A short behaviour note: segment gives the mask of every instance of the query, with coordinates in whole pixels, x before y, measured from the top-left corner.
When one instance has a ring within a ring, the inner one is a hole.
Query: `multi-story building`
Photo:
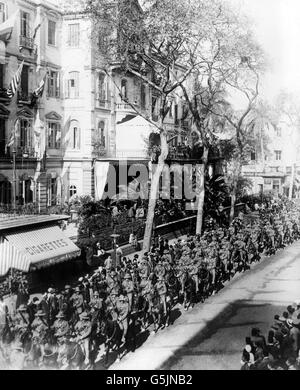
[[[15,187],[17,204],[37,203],[49,206],[63,203],[75,194],[86,194],[97,195],[95,188],[95,166],[106,163],[118,165],[120,160],[137,161],[145,163],[149,161],[145,140],[153,130],[147,121],[138,116],[131,106],[122,101],[119,90],[141,111],[152,115],[153,120],[157,115],[157,98],[146,84],[129,74],[124,75],[117,64],[111,64],[108,75],[104,70],[104,61],[95,44],[93,33],[93,21],[81,10],[82,2],[74,1],[68,3],[58,0],[0,0],[0,26],[13,20],[11,31],[0,34],[0,204],[11,204]],[[180,121],[184,109],[178,96],[174,98],[166,122],[173,145],[184,141],[188,124],[187,120]],[[15,147],[6,147],[11,131],[14,108],[4,92],[22,61],[24,62],[19,91],[16,116],[19,120]],[[31,103],[32,94],[47,72],[46,91],[34,106]],[[13,154],[14,150],[16,158],[16,171],[13,170]]]
[[[243,175],[252,180],[253,184],[252,192],[256,194],[261,193],[268,193],[289,195],[291,180],[293,180],[294,191],[297,190],[298,182],[297,178],[300,174],[299,136],[297,127],[291,123],[290,119],[283,114],[279,122],[276,124],[270,122],[265,124],[263,131],[268,139],[267,146],[264,146],[264,142],[260,140],[257,145],[256,150],[251,152],[249,156],[249,164],[243,167]]]

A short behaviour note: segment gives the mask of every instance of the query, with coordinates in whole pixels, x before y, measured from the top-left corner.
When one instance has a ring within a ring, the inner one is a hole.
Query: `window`
[[[21,36],[25,37],[30,38],[30,14],[26,12],[22,11],[20,12],[21,22],[21,26],[20,33],[21,31]]]
[[[0,156],[4,156],[5,154],[5,150],[6,140],[5,133],[6,123],[5,119],[1,118],[0,119]]]
[[[4,75],[5,71],[4,64],[0,64],[0,89],[4,88]]]
[[[265,179],[264,182],[265,185],[271,185],[272,184],[272,180],[270,179]]]
[[[170,103],[169,113],[169,117],[172,118],[173,118],[173,102]]]
[[[28,99],[29,89],[29,66],[25,65],[23,65],[23,67],[21,77],[21,95],[24,100],[26,100]]]
[[[282,156],[282,151],[275,150],[275,157],[276,161],[280,161]]]
[[[250,155],[250,157],[251,161],[255,161],[256,159],[256,153],[255,152],[251,152]]]
[[[286,172],[287,174],[291,174],[292,172],[292,167],[286,167]]]
[[[107,88],[106,77],[104,74],[100,73],[99,75],[98,82],[98,99],[101,106],[104,106],[107,99]]]
[[[20,122],[20,130],[19,145],[22,149],[24,151],[28,151],[28,150],[31,146],[31,123],[29,120],[25,119],[21,119]]]
[[[56,45],[56,22],[49,20],[48,23],[48,44],[51,45]]]
[[[281,137],[282,136],[282,132],[280,127],[276,126],[275,127],[275,133],[277,137]]]
[[[100,121],[98,125],[98,136],[100,144],[100,146],[105,147],[106,143],[105,134],[105,123],[104,121]]]
[[[0,5],[0,23],[6,22],[5,21],[7,18],[7,9],[6,4],[5,4],[1,2]]]
[[[77,194],[77,189],[75,185],[71,185],[69,189],[69,194],[70,198],[75,195]]]
[[[69,24],[68,27],[68,46],[71,47],[79,47],[80,37],[80,32],[79,25],[78,23],[76,24]]]
[[[79,124],[77,121],[73,121],[72,125],[70,126],[71,136],[71,148],[74,150],[79,150],[80,148],[80,129]]]
[[[144,84],[142,84],[141,87],[141,108],[144,109],[146,108],[146,89]]]
[[[178,105],[177,103],[174,107],[174,113],[175,119],[174,117],[175,123],[176,125],[178,122]]]
[[[55,71],[50,71],[48,78],[48,88],[47,93],[48,97],[52,97],[59,98],[60,96],[60,81],[59,72]]]
[[[66,93],[66,97],[71,98],[78,98],[79,96],[79,72],[70,72],[69,75],[69,79],[67,80]]]
[[[48,148],[53,149],[60,149],[61,145],[61,128],[60,123],[56,122],[48,122]]]
[[[51,206],[53,206],[57,204],[57,182],[56,178],[51,178],[50,189],[50,198]]]
[[[121,89],[122,97],[126,99],[128,98],[128,91],[127,84],[127,80],[123,79],[121,82]]]

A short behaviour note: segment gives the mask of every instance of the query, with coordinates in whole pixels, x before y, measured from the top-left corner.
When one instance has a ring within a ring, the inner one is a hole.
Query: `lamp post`
[[[113,240],[113,245],[114,253],[113,266],[116,267],[116,259],[117,261],[116,250],[117,238],[121,236],[120,235],[115,233],[115,232],[110,236]]]
[[[16,149],[14,144],[12,152],[13,158],[13,210],[14,216],[16,213]]]

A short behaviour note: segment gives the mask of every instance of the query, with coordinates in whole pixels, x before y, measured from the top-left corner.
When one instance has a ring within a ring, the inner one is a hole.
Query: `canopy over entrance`
[[[52,223],[47,225],[39,223],[34,224],[32,219],[29,218],[28,224],[20,225],[20,221],[12,220],[10,224],[8,220],[0,226],[0,276],[5,275],[11,268],[26,272],[62,262],[79,256],[81,252],[79,248],[67,237],[63,233],[61,229],[55,225],[52,218]],[[41,217],[37,219],[43,220]],[[20,219],[23,220],[22,216]]]

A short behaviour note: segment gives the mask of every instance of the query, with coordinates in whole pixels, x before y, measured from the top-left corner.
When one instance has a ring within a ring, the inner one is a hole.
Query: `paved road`
[[[250,271],[238,276],[220,292],[207,300],[204,304],[200,304],[188,312],[181,315],[171,327],[153,336],[149,336],[145,344],[133,354],[128,354],[120,363],[111,365],[110,369],[171,369],[208,370],[212,369],[225,370],[240,369],[240,359],[245,340],[252,327],[259,327],[265,335],[273,322],[274,315],[283,312],[287,305],[300,298],[300,241],[284,250],[254,266]]]

